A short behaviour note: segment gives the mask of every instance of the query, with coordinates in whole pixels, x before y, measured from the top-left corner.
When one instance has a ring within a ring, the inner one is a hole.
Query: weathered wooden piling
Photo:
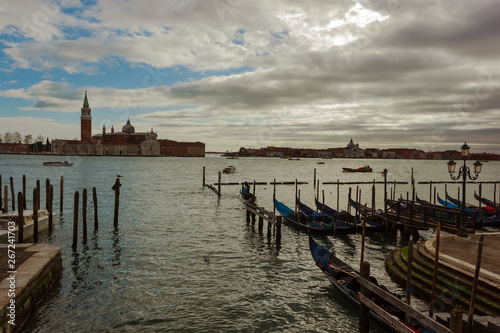
[[[36,182],[37,196],[37,208],[40,209],[40,196],[41,190],[40,181],[38,178]]]
[[[61,176],[60,181],[60,212],[64,211],[63,210],[63,202],[64,184],[64,180],[63,176]]]
[[[277,216],[276,219],[276,242],[279,244],[281,240],[281,230],[282,220],[282,216]]]
[[[78,230],[78,224],[79,204],[79,193],[77,190],[74,195],[74,200],[73,229],[73,239],[72,248],[76,249],[77,248]]]
[[[273,214],[276,214],[275,199],[276,201],[276,178],[274,178],[273,189]]]
[[[50,234],[53,230],[53,185],[50,185],[49,190],[49,202],[48,209],[49,217],[49,221],[48,230]]]
[[[48,209],[48,201],[49,193],[50,181],[47,177],[45,184],[45,209]]]
[[[365,209],[364,211],[363,226],[362,232],[362,236],[361,255],[360,264],[361,266],[364,260],[365,244],[366,228],[367,212]]]
[[[411,306],[411,293],[412,277],[412,273],[413,251],[413,245],[414,243],[412,239],[409,244],[408,250],[407,269],[406,293],[406,303]],[[408,327],[410,323],[410,317],[409,313],[405,313],[405,322]]]
[[[38,243],[38,222],[39,198],[39,192],[37,188],[36,188],[34,189],[33,190],[33,239],[34,243]]]
[[[13,177],[10,177],[11,197],[12,195],[12,211],[14,211],[16,210],[15,205],[15,193],[14,186]]]
[[[339,201],[340,193],[339,195],[340,191],[340,183],[338,178],[337,181],[337,211],[339,211]]]
[[[434,308],[435,294],[437,286],[438,265],[439,263],[439,249],[440,239],[441,221],[438,221],[438,223],[436,231],[436,236],[435,255],[433,273],[433,278],[430,301],[429,306],[429,317],[433,318]]]
[[[23,175],[22,180],[22,185],[23,201],[23,209],[27,209],[26,202],[26,177],[27,176]]]
[[[468,317],[468,330],[467,328],[468,333],[472,333],[472,325],[474,312],[474,308],[476,296],[478,282],[481,264],[482,258],[482,252],[484,239],[484,235],[482,235],[479,239],[477,256],[476,265],[473,283],[469,308]]]
[[[114,215],[114,228],[117,228],[118,226],[118,220],[119,202],[120,188],[121,186],[119,178],[117,178],[112,188],[114,190],[115,194],[115,198]]]
[[[86,241],[87,241],[87,190],[88,189],[84,188],[82,194],[82,222],[83,240]]]
[[[3,197],[2,193],[3,195],[2,190],[2,177],[0,173],[0,211],[3,211],[3,202],[2,195]]]
[[[205,186],[205,178],[206,180],[205,175],[206,169],[204,165],[203,170],[203,180],[202,185]]]
[[[256,190],[256,186],[257,184],[255,180],[253,182],[253,187],[252,194],[254,199],[256,198],[255,196]]]
[[[94,230],[98,231],[98,213],[97,196],[96,187],[93,187],[93,198],[94,216]]]
[[[454,332],[462,333],[463,331],[463,313],[461,309],[457,308],[454,308],[450,313],[450,330]]]
[[[316,185],[316,168],[314,168],[314,173],[313,186],[315,189]]]
[[[221,195],[221,173],[219,170],[218,175],[218,183],[217,194],[219,198]]]
[[[23,243],[24,237],[24,220],[23,211],[24,213],[23,206],[23,193],[19,191],[18,196],[18,243]]]
[[[8,185],[5,185],[4,190],[4,206],[3,204],[4,213],[7,213],[8,211]]]
[[[370,310],[368,306],[363,303],[360,304],[359,321],[359,333],[369,333]],[[368,262],[362,262],[360,266],[360,276],[365,279],[369,281],[370,279],[370,266]],[[370,293],[368,289],[361,285],[360,289],[360,293],[367,298],[370,299]]]

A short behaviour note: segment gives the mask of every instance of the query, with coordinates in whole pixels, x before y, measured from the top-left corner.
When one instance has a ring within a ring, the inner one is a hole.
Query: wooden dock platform
[[[17,332],[22,331],[22,327],[28,318],[31,312],[37,304],[54,284],[60,276],[62,269],[62,250],[61,246],[54,244],[0,244],[0,281],[0,328],[1,332]]]

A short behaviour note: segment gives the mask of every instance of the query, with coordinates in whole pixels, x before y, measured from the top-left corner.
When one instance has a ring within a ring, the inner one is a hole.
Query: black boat
[[[321,234],[332,234],[333,230],[332,225],[323,224],[318,221],[308,219],[306,215],[300,212],[297,213],[282,203],[275,199],[275,206],[277,211],[284,217],[286,221],[298,228],[307,231],[314,233]]]
[[[308,220],[313,220],[320,221],[333,226],[335,232],[350,233],[356,233],[356,225],[345,222],[345,219],[340,221],[330,216],[323,212],[320,213],[316,212],[308,206],[304,204],[298,200],[299,210],[305,215]]]
[[[475,192],[474,191],[474,196],[476,200],[480,201],[484,204],[488,206],[492,207],[498,210],[500,210],[500,204],[488,199],[482,197],[480,198],[478,194]]]
[[[360,286],[358,281],[359,273],[347,264],[335,256],[327,249],[321,246],[317,243],[309,236],[309,245],[312,256],[315,263],[323,272],[338,292],[355,306],[360,307],[360,302],[358,296]],[[390,303],[372,293],[371,297],[373,302],[397,318],[403,323],[405,319],[405,313],[395,307]],[[381,317],[371,310],[370,312],[371,317],[393,332],[399,332],[391,325]],[[370,277],[370,281],[376,285],[379,285],[375,277]],[[418,330],[417,323],[412,328]],[[383,286],[378,286],[386,291],[388,290]]]

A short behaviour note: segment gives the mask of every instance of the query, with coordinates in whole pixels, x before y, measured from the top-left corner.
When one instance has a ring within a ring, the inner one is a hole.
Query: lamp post
[[[478,160],[474,164],[474,172],[475,176],[471,176],[470,169],[466,165],[466,161],[469,156],[469,151],[470,147],[465,143],[461,148],[461,156],[464,161],[464,165],[459,169],[459,173],[457,176],[453,176],[455,171],[456,163],[452,159],[448,163],[448,171],[450,175],[453,180],[459,180],[462,176],[463,183],[462,188],[463,192],[462,197],[461,218],[461,222],[460,229],[457,234],[457,236],[462,237],[468,237],[468,235],[465,227],[466,213],[465,205],[466,199],[466,181],[467,177],[471,180],[476,180],[481,171],[482,165]]]

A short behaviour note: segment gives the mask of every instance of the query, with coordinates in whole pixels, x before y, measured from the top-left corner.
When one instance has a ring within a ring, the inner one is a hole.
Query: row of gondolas
[[[310,251],[315,264],[319,267],[338,292],[349,301],[359,307],[360,303],[358,292],[360,291],[359,272],[335,256],[332,252],[318,244],[310,235],[315,234],[353,233],[362,228],[367,232],[376,232],[385,230],[386,226],[382,218],[383,212],[379,210],[372,214],[362,223],[360,217],[351,215],[345,211],[338,211],[315,199],[316,211],[298,200],[296,201],[297,212],[276,199],[274,203],[276,209],[290,225],[308,232]],[[480,218],[484,225],[495,226],[500,226],[499,211],[500,205],[490,200],[482,198],[476,195],[476,199],[482,203],[481,207],[466,204],[466,213],[471,217]],[[405,313],[377,295],[372,295],[372,301],[403,323],[405,319]],[[447,195],[445,201],[438,197],[439,202],[443,207],[461,208],[463,203]],[[428,333],[435,332],[412,318],[408,326],[414,331]],[[392,324],[371,310],[371,317],[391,331],[397,331]],[[360,207],[356,201],[350,199],[350,205],[354,207]],[[423,205],[430,205],[426,201],[418,199],[416,200]],[[371,282],[378,285],[376,278],[370,277]],[[255,200],[254,196],[250,199],[247,195],[246,199]],[[394,296],[401,297],[401,295],[393,294]],[[403,205],[405,200],[400,199]],[[379,286],[386,290],[385,286]]]

